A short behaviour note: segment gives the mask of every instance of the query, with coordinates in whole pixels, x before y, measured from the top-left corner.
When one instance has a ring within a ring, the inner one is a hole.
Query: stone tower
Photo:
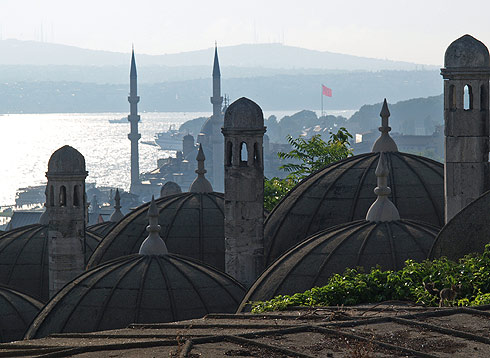
[[[241,98],[229,106],[225,114],[223,131],[225,147],[225,271],[247,287],[249,287],[262,271],[264,267],[263,216],[264,177],[263,154],[263,137],[266,130],[262,110],[257,104],[246,98]]]
[[[213,95],[210,99],[213,106],[213,114],[211,120],[213,124],[213,134],[211,138],[212,162],[212,179],[214,190],[221,192],[224,184],[223,169],[223,159],[224,155],[223,150],[223,139],[220,133],[220,130],[223,124],[223,117],[222,108],[223,98],[221,95],[221,77],[218,57],[217,46],[215,46],[214,60],[212,77],[213,79]]]
[[[445,217],[446,223],[465,206],[490,188],[488,175],[489,143],[489,88],[490,66],[489,53],[487,47],[481,42],[469,35],[465,35],[451,43],[445,54],[445,67],[440,70],[444,80],[444,110],[445,132]]]
[[[49,292],[51,297],[59,291],[64,285],[83,272],[85,267],[84,257],[85,239],[85,210],[86,206],[85,181],[87,174],[84,157],[75,149],[69,146],[64,146],[53,153],[48,163],[46,196],[46,217],[48,224],[49,279]]]
[[[128,137],[131,142],[131,177],[130,192],[133,193],[138,194],[140,185],[139,172],[139,159],[138,142],[141,136],[138,132],[138,123],[140,120],[137,107],[140,98],[137,94],[137,75],[134,52],[134,48],[132,52],[130,74],[130,94],[128,98],[130,105],[130,114],[127,119],[130,123],[130,133]]]

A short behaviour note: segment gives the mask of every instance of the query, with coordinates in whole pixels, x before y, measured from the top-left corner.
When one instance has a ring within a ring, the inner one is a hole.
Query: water
[[[74,147],[84,155],[89,176],[86,181],[93,182],[100,186],[105,185],[118,187],[128,191],[130,182],[130,143],[127,137],[129,130],[129,123],[109,124],[108,119],[118,119],[127,115],[127,113],[65,113],[63,114],[18,114],[0,115],[0,142],[2,146],[0,188],[0,205],[12,205],[15,201],[15,193],[18,188],[46,183],[45,173],[50,156],[57,149],[66,144]],[[158,147],[140,143],[144,141],[153,141],[155,133],[165,131],[172,125],[178,126],[188,120],[203,116],[210,116],[211,112],[162,112],[160,113],[142,113],[139,128],[141,138],[139,147],[140,155],[140,172],[148,172],[156,167],[157,159],[171,155],[171,152],[162,150]],[[298,111],[273,111],[264,113],[265,118],[273,114],[279,118],[296,113]],[[350,116],[354,111],[337,111],[328,114]]]

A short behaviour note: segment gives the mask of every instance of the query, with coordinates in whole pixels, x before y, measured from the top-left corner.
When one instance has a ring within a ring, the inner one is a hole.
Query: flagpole
[[[323,93],[323,86],[322,84],[321,99],[321,117],[323,117],[323,96],[324,98]]]

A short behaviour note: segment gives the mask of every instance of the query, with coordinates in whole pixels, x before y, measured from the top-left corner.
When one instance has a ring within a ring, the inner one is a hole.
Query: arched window
[[[75,185],[73,189],[73,204],[75,207],[79,207],[80,205],[79,187],[79,185]]]
[[[240,145],[240,166],[246,166],[248,161],[248,151],[247,144],[244,142],[243,141]]]
[[[49,192],[49,206],[52,207],[54,206],[54,199],[55,195],[54,194],[54,189],[53,185],[50,185]]]
[[[66,206],[66,188],[65,186],[61,186],[60,188],[59,199],[59,206]]]
[[[480,108],[481,110],[485,110],[488,109],[489,100],[488,98],[488,94],[485,85],[481,85],[480,92]]]
[[[464,110],[472,110],[473,108],[473,96],[472,89],[470,85],[465,85],[464,90]]]
[[[258,144],[256,141],[254,144],[254,165],[258,167],[261,165],[260,162],[260,154]]]
[[[449,109],[454,111],[455,109],[456,111],[456,94],[455,87],[454,85],[450,85],[449,90]]]
[[[227,142],[226,157],[226,164],[227,166],[231,166],[232,164],[233,146],[233,143],[230,141]]]

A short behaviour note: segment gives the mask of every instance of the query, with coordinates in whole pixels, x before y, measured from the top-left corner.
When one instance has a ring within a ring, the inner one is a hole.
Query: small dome
[[[214,134],[213,131],[213,120],[212,122],[213,117],[211,117],[206,120],[201,128],[200,133],[202,133],[206,135],[207,136],[211,136]]]
[[[329,278],[336,273],[342,274],[348,268],[363,267],[366,272],[378,265],[384,270],[400,270],[407,259],[422,261],[427,258],[431,246],[438,232],[438,228],[427,224],[403,219],[389,222],[372,222],[361,220],[339,226],[317,233],[284,254],[265,270],[252,286],[245,296],[239,309],[245,309],[246,302],[268,300],[278,295],[289,295],[327,284]]]
[[[175,255],[139,255],[135,254],[113,260],[84,273],[65,286],[45,307],[36,318],[26,334],[26,339],[41,338],[53,333],[76,332],[87,332],[123,328],[132,323],[157,323],[170,322],[201,317],[209,313],[234,313],[245,292],[244,288],[231,277],[211,267],[193,260]]]
[[[182,193],[181,187],[176,183],[172,181],[167,181],[162,187],[160,191],[160,197],[164,197],[176,194],[178,194]]]
[[[485,245],[490,243],[490,220],[488,220],[488,209],[490,206],[490,191],[488,191],[470,203],[459,212],[442,228],[435,241],[429,256],[430,259],[439,258],[444,256],[455,261],[469,253],[483,253]]]
[[[227,108],[224,119],[224,128],[231,129],[264,129],[264,121],[262,109],[254,102],[247,98],[243,97],[234,102]]]
[[[464,35],[450,44],[445,53],[444,63],[446,68],[473,68],[490,67],[489,52],[486,46],[481,42],[470,35]]]
[[[22,339],[25,332],[31,322],[43,307],[43,304],[31,297],[6,287],[0,286],[0,342],[10,342]]]
[[[283,198],[266,219],[264,225],[264,237],[266,264],[270,264],[275,259],[307,237],[327,228],[357,220],[364,219],[369,208],[376,198],[373,189],[377,186],[375,173],[380,153],[367,153],[348,158],[334,163],[304,179]],[[385,152],[389,170],[388,185],[391,189],[390,199],[398,210],[401,218],[420,221],[441,227],[444,223],[444,183],[443,164],[420,156],[397,152]]]
[[[169,252],[186,256],[199,260],[224,271],[224,194],[214,193],[182,193],[155,200],[159,213],[158,223],[161,227],[160,235],[165,242]],[[146,228],[148,224],[147,216],[149,203],[146,203],[131,212],[112,229],[101,242],[89,260],[88,267],[92,268],[99,264],[115,258],[131,254],[138,253],[142,243],[148,235]]]
[[[80,174],[85,175],[88,173],[86,171],[85,160],[82,154],[77,150],[71,146],[65,145],[59,149],[54,152],[51,156],[48,163],[48,174]]]
[[[48,227],[44,225],[36,224],[22,227],[8,231],[0,235],[0,284],[11,287],[18,291],[28,294],[45,303],[49,299],[48,268]],[[94,249],[102,238],[90,232],[86,234],[85,259],[87,261]]]

